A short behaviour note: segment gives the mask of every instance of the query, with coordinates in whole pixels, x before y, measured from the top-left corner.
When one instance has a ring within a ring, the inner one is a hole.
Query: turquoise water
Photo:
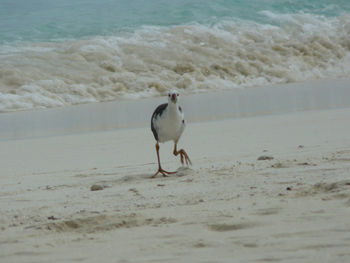
[[[145,25],[152,26],[172,26],[196,22],[202,24],[214,24],[224,19],[241,19],[254,21],[260,23],[276,23],[260,13],[262,11],[268,11],[279,14],[308,13],[329,16],[337,16],[350,10],[350,1],[344,0],[325,1],[315,0],[301,0],[297,1],[287,0],[232,0],[198,1],[190,0],[165,1],[159,0],[133,0],[129,1],[123,0],[74,0],[1,0],[0,5],[0,43],[6,43],[16,41],[49,41],[63,39],[79,38],[92,36],[113,35],[123,31],[131,31]]]
[[[234,0],[207,1],[181,0],[175,1],[147,0],[74,0],[0,0],[0,112],[37,108],[57,107],[74,104],[113,100],[117,98],[138,98],[163,95],[169,88],[177,87],[183,94],[210,91],[263,86],[275,84],[325,78],[350,77],[350,0],[323,1],[317,0]]]

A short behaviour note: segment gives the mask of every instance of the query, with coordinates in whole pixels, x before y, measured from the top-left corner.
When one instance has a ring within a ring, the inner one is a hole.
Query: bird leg
[[[182,165],[184,165],[184,161],[185,161],[187,166],[190,165],[192,165],[192,163],[189,157],[185,151],[186,150],[180,149],[181,150],[177,151],[177,143],[174,144],[174,149],[173,153],[176,157],[179,153],[180,154],[180,158]]]
[[[167,174],[174,174],[177,172],[170,172],[166,171],[161,168],[159,153],[159,143],[157,142],[155,147],[156,147],[157,156],[158,160],[158,171],[150,178],[154,178],[160,173],[164,176],[162,177],[167,177]]]

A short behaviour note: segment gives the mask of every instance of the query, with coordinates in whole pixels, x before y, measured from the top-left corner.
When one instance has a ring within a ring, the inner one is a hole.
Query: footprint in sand
[[[220,232],[233,231],[245,229],[254,227],[257,224],[249,223],[238,223],[236,224],[216,224],[208,225],[208,228],[213,231]]]

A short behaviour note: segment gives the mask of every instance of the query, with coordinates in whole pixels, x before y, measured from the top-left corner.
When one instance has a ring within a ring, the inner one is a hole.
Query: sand
[[[148,178],[157,170],[154,140],[149,127],[126,128],[107,131],[81,132],[62,135],[0,140],[0,163],[1,167],[0,184],[0,262],[232,262],[350,262],[350,108],[331,109],[294,112],[189,123],[179,145],[187,151],[193,162],[193,167],[181,167],[179,159],[172,156],[172,143],[161,144],[161,158],[164,169],[179,171],[175,176]]]

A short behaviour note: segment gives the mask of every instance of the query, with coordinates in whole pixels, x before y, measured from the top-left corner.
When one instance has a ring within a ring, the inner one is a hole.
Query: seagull
[[[151,177],[154,178],[160,173],[165,177],[169,174],[173,174],[177,172],[170,172],[163,170],[160,163],[159,152],[159,143],[167,142],[172,140],[174,143],[174,147],[173,154],[176,156],[180,154],[180,158],[182,165],[185,161],[187,165],[192,164],[187,154],[184,149],[177,150],[177,144],[185,128],[186,123],[182,109],[178,104],[180,93],[176,90],[171,90],[168,94],[168,103],[165,103],[158,106],[153,113],[151,120],[151,129],[153,133],[154,137],[156,141],[156,149],[158,161],[158,171]]]

